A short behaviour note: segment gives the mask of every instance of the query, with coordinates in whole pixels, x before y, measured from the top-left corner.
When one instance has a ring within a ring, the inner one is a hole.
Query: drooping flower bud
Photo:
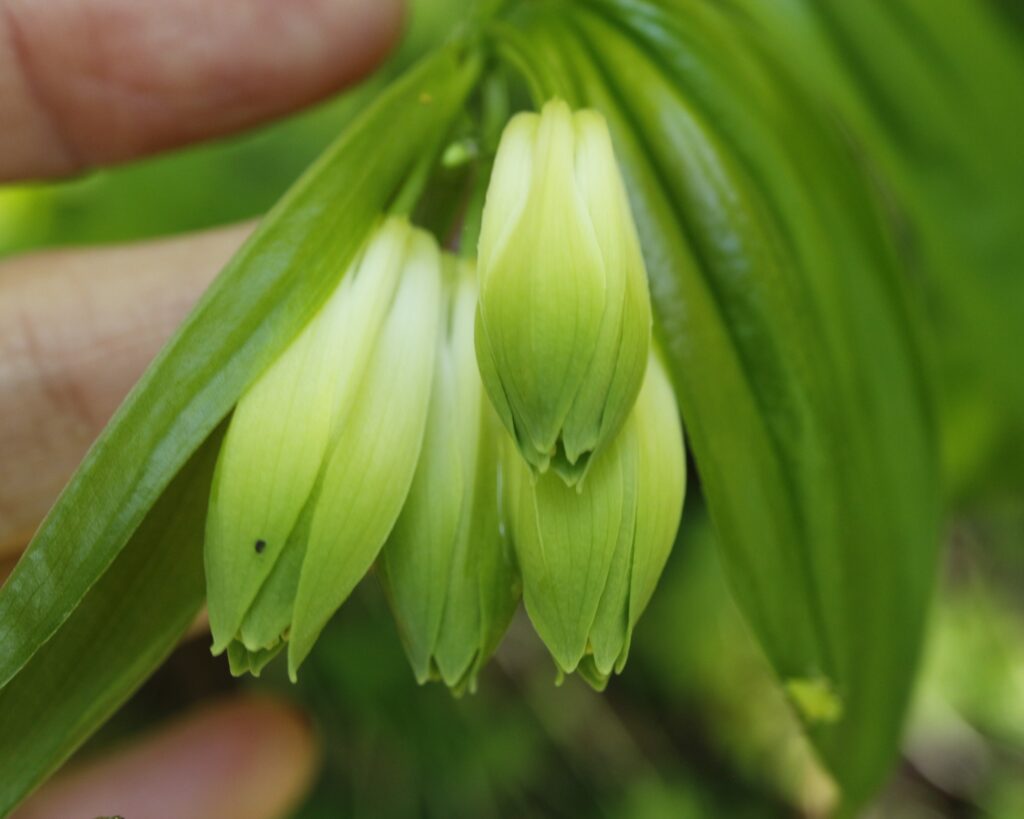
[[[543,475],[534,479],[518,457],[510,452],[509,515],[516,555],[522,572],[524,601],[531,621],[563,674],[578,670],[595,688],[602,689],[611,673],[623,670],[635,624],[649,601],[670,552],[679,523],[685,490],[685,451],[677,406],[670,384],[655,354],[651,356],[642,389],[630,417],[613,442],[596,456],[581,492],[567,486],[555,476]]]
[[[442,321],[447,330],[439,339],[430,408],[422,453],[407,501],[378,561],[378,573],[388,597],[411,664],[419,683],[438,678],[455,691],[475,690],[476,677],[501,640],[519,599],[520,585],[509,542],[502,531],[499,515],[498,453],[500,425],[484,393],[475,361],[473,327],[478,291],[471,265],[447,258],[446,309]]]
[[[240,399],[232,418],[217,463],[208,516],[205,553],[213,653],[227,652],[234,672],[256,672],[287,643],[292,677],[326,623],[372,564],[399,514],[413,477],[425,429],[441,309],[440,251],[431,236],[399,219],[389,219],[374,233],[333,294],[297,338]]]
[[[476,330],[477,357],[485,388],[525,460],[540,474],[552,467],[571,485],[585,474],[591,454],[612,440],[630,412],[641,385],[650,342],[651,314],[645,268],[625,188],[615,158],[607,125],[599,112],[588,110],[572,112],[564,101],[547,102],[541,113],[520,113],[509,122],[502,136],[484,206],[479,247],[480,302]]]

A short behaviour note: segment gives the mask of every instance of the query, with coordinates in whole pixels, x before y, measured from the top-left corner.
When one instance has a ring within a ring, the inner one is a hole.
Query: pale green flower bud
[[[502,136],[484,208],[479,246],[480,303],[476,329],[476,350],[484,385],[500,417],[529,465],[542,474],[552,465],[567,483],[574,484],[585,474],[591,453],[612,440],[630,412],[642,382],[650,342],[651,314],[645,267],[625,188],[617,166],[607,126],[601,114],[587,109],[573,113],[563,101],[548,102],[540,114],[522,113],[511,119]]]
[[[407,501],[378,562],[379,575],[388,597],[411,664],[419,683],[438,678],[455,691],[475,690],[476,677],[497,646],[519,601],[520,586],[510,544],[503,533],[499,516],[498,455],[500,424],[484,393],[475,359],[473,338],[477,288],[472,266],[449,258],[444,332],[439,338],[431,401],[423,449]]]
[[[567,486],[554,475],[533,476],[513,452],[510,459],[509,514],[515,550],[522,574],[524,601],[531,621],[563,674],[578,670],[594,687],[602,690],[612,672],[621,672],[627,657],[634,626],[649,601],[673,545],[680,518],[685,490],[685,452],[677,405],[670,385],[658,358],[652,354],[641,392],[630,416],[615,440],[596,456],[581,492]]]
[[[372,564],[397,518],[412,480],[426,424],[441,306],[441,254],[432,236],[398,219],[389,219],[378,229],[322,308],[295,340],[241,398],[231,420],[217,463],[207,523],[205,559],[214,654],[227,650],[234,672],[256,672],[287,643],[292,677],[325,624]]]

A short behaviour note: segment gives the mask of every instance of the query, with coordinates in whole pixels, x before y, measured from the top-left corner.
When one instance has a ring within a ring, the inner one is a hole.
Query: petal
[[[220,454],[211,495],[207,525],[205,554],[211,631],[214,638],[214,653],[220,653],[234,636],[252,602],[274,566],[313,487],[328,445],[334,401],[334,362],[331,354],[329,317],[339,306],[334,296],[321,313],[241,399],[235,411]]]
[[[457,690],[465,686],[474,691],[476,676],[500,643],[519,601],[521,586],[510,543],[502,530],[499,505],[498,436],[505,434],[486,399],[480,398],[481,429],[472,491],[468,498],[453,562],[451,583],[441,631],[435,653],[437,666],[446,684]]]
[[[239,630],[238,639],[250,652],[277,646],[286,638],[291,626],[295,598],[309,534],[314,503],[319,491],[315,487],[279,559],[248,610]]]
[[[313,489],[336,428],[339,412],[363,378],[370,349],[392,298],[400,264],[410,231],[408,224],[391,219],[381,227],[314,319],[238,402],[220,454],[211,495],[205,550],[211,630],[214,637],[214,653],[221,653],[239,629],[247,611],[274,568]]]
[[[672,549],[680,522],[686,490],[686,460],[684,439],[674,392],[659,357],[652,354],[643,388],[637,402],[639,466],[639,503],[629,605],[629,623],[632,630],[649,602]],[[624,653],[616,668],[620,670],[626,658]]]
[[[591,634],[592,655],[585,677],[600,690],[613,670],[620,673],[627,659],[633,628],[650,599],[673,545],[680,518],[685,488],[685,455],[677,405],[663,368],[656,356],[651,355],[642,389],[630,416],[619,435],[630,440],[634,468],[632,476],[636,506],[633,528],[627,532],[623,530]]]
[[[473,477],[467,482],[458,537],[455,547],[446,608],[435,653],[436,664],[445,683],[458,691],[464,686],[474,691],[476,676],[496,648],[505,632],[519,600],[520,586],[510,544],[502,531],[499,508],[498,437],[504,433],[476,375],[472,319],[475,309],[476,289],[471,273],[462,278],[454,322],[453,348],[459,360],[458,371],[466,376],[460,379],[460,405],[463,409],[462,451],[465,472]]]
[[[633,531],[635,506],[635,444],[628,426],[593,464],[583,490],[566,486],[558,476],[550,474],[534,478],[515,455],[504,460],[512,474],[510,499],[515,549],[522,573],[524,601],[532,623],[563,673],[574,671],[588,648],[590,635],[619,542]]]
[[[464,486],[472,477],[465,473],[460,446],[468,441],[475,447],[475,431],[463,429],[464,412],[460,412],[453,355],[448,339],[440,335],[424,443],[411,487],[404,506],[379,560],[380,578],[384,586],[417,680],[422,684],[430,678],[431,663],[445,608],[453,557],[465,496]],[[474,368],[472,375],[479,380]]]
[[[441,281],[439,251],[432,237],[418,230],[411,241],[399,290],[380,337],[365,379],[339,421],[339,433],[324,473],[322,488],[313,513],[310,536],[298,586],[289,645],[289,672],[293,677],[324,626],[372,564],[396,520],[410,488],[423,438],[428,412],[435,346],[439,330]]]
[[[583,110],[573,115],[577,141],[575,172],[576,182],[586,203],[604,262],[608,291],[608,298],[599,336],[587,373],[565,423],[565,447],[568,460],[575,464],[584,453],[594,451],[612,438],[625,421],[640,390],[647,359],[652,321],[645,267],[627,197],[604,118],[595,111]]]
[[[485,199],[478,245],[479,272],[482,284],[486,275],[491,271],[491,259],[502,252],[512,230],[519,221],[526,203],[532,176],[533,150],[540,118],[536,113],[525,112],[516,115],[506,125],[501,137]]]
[[[509,432],[514,435],[524,456],[536,470],[543,471],[559,446],[563,423],[591,359],[606,301],[604,267],[587,210],[573,179],[574,136],[571,113],[564,103],[556,101],[544,106],[536,132],[526,203],[506,228],[506,238],[498,246],[482,245],[480,322],[492,360],[481,365],[486,385],[497,406],[508,403],[513,420]],[[497,199],[488,203],[486,218],[495,222],[504,218]],[[501,385],[497,391],[487,376],[492,367]]]

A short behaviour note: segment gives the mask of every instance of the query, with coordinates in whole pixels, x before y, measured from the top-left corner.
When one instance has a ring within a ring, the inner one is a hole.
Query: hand
[[[402,0],[169,0],[153,3],[125,0],[0,0],[0,181],[61,176],[228,133],[290,111],[336,91],[370,71],[397,37]],[[40,253],[0,263],[0,578],[4,576],[83,455],[132,384],[246,235],[248,227],[233,227],[195,236],[115,248]],[[209,708],[106,759],[95,760],[45,787],[16,816],[57,817],[121,813],[128,817],[274,817],[289,809],[312,774],[315,757],[310,731],[290,708],[270,701],[248,699]]]
[[[128,819],[271,819],[287,814],[306,793],[316,769],[317,756],[311,728],[293,708],[267,698],[248,697],[207,706],[107,756],[78,766],[51,782],[14,813],[11,819],[89,819],[116,815]]]

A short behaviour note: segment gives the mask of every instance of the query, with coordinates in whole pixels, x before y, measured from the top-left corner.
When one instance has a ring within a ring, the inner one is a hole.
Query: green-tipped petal
[[[315,489],[275,566],[247,612],[240,629],[238,639],[250,652],[279,646],[286,637],[291,625],[295,597],[302,566],[305,556],[312,515],[313,501],[317,494]]]
[[[627,418],[643,382],[649,348],[652,318],[644,261],[623,182],[619,173],[602,172],[605,168],[615,167],[615,157],[608,128],[602,116],[593,111],[583,110],[574,115],[577,143],[576,182],[586,203],[605,265],[608,297],[600,334],[586,378],[577,394],[564,426],[565,454],[572,464],[615,435]]]
[[[630,209],[604,120],[596,111],[572,112],[564,102],[553,99],[540,114],[521,114],[511,120],[501,140],[484,209],[479,247],[481,288],[476,345],[482,379],[499,416],[532,470],[543,474],[552,466],[567,484],[576,484],[586,473],[593,453],[612,439],[626,418],[640,388],[650,339],[651,317],[645,270]]]
[[[476,367],[473,338],[477,288],[470,264],[452,264],[447,289],[447,332],[439,341],[430,416],[420,459],[409,497],[379,560],[380,575],[418,681],[439,678],[457,693],[475,688],[476,676],[502,637],[518,599],[518,582],[508,543],[502,538],[498,514],[498,475],[497,450],[500,425],[486,399]]]
[[[423,438],[433,375],[433,356],[439,327],[441,278],[439,249],[428,235],[418,231],[412,237],[399,288],[371,358],[365,379],[338,419],[338,438],[329,457],[312,519],[309,540],[297,590],[288,655],[289,672],[293,677],[326,623],[370,567],[397,518],[410,487]]]
[[[463,276],[456,313],[458,337],[455,341],[462,381],[462,404],[467,410],[467,430],[473,428],[476,446],[463,446],[464,465],[473,479],[466,487],[461,524],[455,551],[444,616],[435,651],[436,665],[444,682],[458,694],[464,689],[475,692],[477,676],[500,643],[520,599],[521,585],[510,542],[504,533],[501,518],[499,480],[499,445],[504,433],[476,375],[472,338],[476,291],[471,277]]]
[[[588,649],[590,633],[619,541],[633,532],[635,509],[635,448],[632,430],[627,427],[593,464],[583,491],[565,485],[558,476],[551,474],[534,477],[513,451],[508,451],[505,461],[510,473],[510,511],[516,555],[522,572],[524,601],[532,623],[562,672],[572,673]]]
[[[594,458],[586,483],[577,488],[567,487],[554,475],[533,478],[509,445],[509,468],[514,472],[508,489],[516,553],[522,570],[524,599],[530,619],[563,674],[577,670],[594,688],[603,689],[611,673],[623,670],[634,626],[650,598],[671,549],[680,518],[685,487],[685,456],[677,405],[660,362],[652,354],[638,400],[615,440]]]
[[[345,486],[337,486],[338,464],[348,458],[347,469],[376,476],[386,489],[375,499],[354,493],[354,521],[383,516],[384,534],[371,527],[364,533],[379,546],[401,503],[401,497],[389,501],[394,511],[380,510],[378,500],[404,494],[419,445],[429,390],[431,358],[422,351],[432,345],[438,325],[439,251],[433,239],[401,219],[388,219],[380,225],[319,313],[239,401],[219,457],[207,525],[206,556],[209,606],[215,654],[227,649],[233,671],[257,673],[293,634],[299,588],[312,537],[322,543],[331,536],[330,525],[322,521],[325,497],[346,505]]]
[[[638,400],[639,505],[635,541],[638,545],[634,552],[631,574],[629,613],[630,630],[635,626],[651,598],[671,551],[681,518],[686,488],[686,467],[685,444],[674,392],[659,358],[652,354],[643,387]],[[626,659],[624,654],[616,670],[620,670]]]
[[[473,442],[476,430],[463,428],[465,419],[460,412],[455,366],[448,338],[442,335],[438,347],[424,445],[408,497],[379,562],[380,575],[400,629],[405,647],[418,682],[423,683],[432,677],[433,656],[445,606],[447,590],[464,498],[464,484],[472,478],[465,468],[459,446],[462,440]]]
[[[345,296],[355,282],[344,281],[301,334],[243,396],[235,410],[217,465],[208,517],[205,553],[211,630],[214,638],[214,654],[224,650],[239,628],[246,613],[278,559],[314,485],[329,444],[339,379],[344,377],[335,352],[341,347],[341,337],[350,325],[351,303]]]
[[[657,356],[652,354],[640,394],[626,427],[635,435],[637,502],[634,530],[629,538],[620,542],[591,632],[592,654],[588,681],[622,671],[627,659],[633,630],[652,595],[672,548],[680,520],[685,492],[685,451],[677,404],[665,372]]]

